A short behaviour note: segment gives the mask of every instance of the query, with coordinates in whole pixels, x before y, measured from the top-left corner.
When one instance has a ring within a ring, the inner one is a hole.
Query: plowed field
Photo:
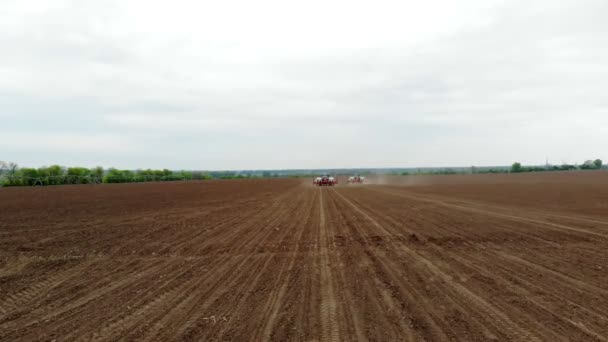
[[[608,331],[608,172],[503,175],[408,177],[370,180],[371,184],[317,188],[305,181],[293,179],[215,181],[0,189],[0,341],[58,340],[146,340],[231,340],[238,341],[297,340],[348,341],[358,340],[467,341],[607,341]]]

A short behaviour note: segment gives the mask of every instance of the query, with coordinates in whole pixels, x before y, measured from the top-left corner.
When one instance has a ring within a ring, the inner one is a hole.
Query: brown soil
[[[315,340],[540,341],[607,341],[608,329],[608,172],[509,175],[451,176],[417,182],[410,177],[383,179],[380,183],[319,188],[298,180],[252,180],[0,189],[0,341],[53,340],[235,340]]]

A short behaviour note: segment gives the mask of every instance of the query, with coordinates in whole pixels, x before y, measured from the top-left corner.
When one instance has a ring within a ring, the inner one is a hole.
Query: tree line
[[[89,168],[79,167],[63,167],[58,165],[36,168],[20,168],[17,164],[0,161],[0,186],[24,186],[47,185],[82,184],[117,183],[125,183],[159,181],[200,180],[215,178],[245,178],[233,172],[210,172],[210,173],[199,171],[174,171],[166,169],[160,170],[147,169],[145,170],[123,170],[112,168],[106,170],[102,167]]]
[[[139,170],[123,170],[112,168],[106,170],[102,167],[89,168],[79,167],[63,167],[58,165],[36,168],[21,168],[15,163],[0,161],[0,186],[23,186],[46,185],[79,184],[124,183],[162,181],[256,178],[286,177],[311,177],[317,175],[308,171],[300,171],[286,175],[278,172],[262,171],[243,171],[239,172],[229,171],[173,171],[168,169],[156,170],[151,169]],[[601,159],[585,161],[582,165],[565,164],[557,166],[524,166],[518,162],[514,163],[510,167],[477,167],[453,169],[449,168],[440,168],[429,170],[421,170],[396,173],[388,173],[397,175],[438,174],[477,173],[510,173],[579,170],[588,170],[601,169],[605,167]],[[371,174],[374,172],[368,172],[364,174]]]
[[[553,165],[541,166],[524,166],[518,162],[513,163],[510,170],[511,173],[533,172],[554,171],[584,170],[598,170],[603,168],[603,161],[600,159],[593,160],[586,160],[583,164],[579,165],[564,164],[557,166]]]

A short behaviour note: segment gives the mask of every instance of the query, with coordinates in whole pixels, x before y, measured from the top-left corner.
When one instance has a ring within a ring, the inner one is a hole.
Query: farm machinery
[[[323,175],[313,179],[313,185],[322,186],[332,186],[338,183],[336,178],[332,176],[328,175]]]
[[[348,183],[351,184],[360,184],[364,183],[365,177],[358,175],[354,175],[356,176],[350,176],[348,179]]]

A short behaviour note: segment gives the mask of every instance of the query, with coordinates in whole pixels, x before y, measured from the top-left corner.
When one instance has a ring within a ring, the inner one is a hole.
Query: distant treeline
[[[199,171],[174,171],[166,169],[160,170],[121,170],[113,168],[105,170],[102,166],[90,169],[82,167],[63,167],[58,165],[36,168],[19,168],[17,164],[0,162],[0,186],[24,186],[47,185],[82,184],[117,183],[128,183],[141,182],[220,179],[233,179],[254,177],[254,174],[228,171],[213,171],[209,172]],[[270,174],[269,177],[278,176],[275,174]]]
[[[104,172],[103,168],[99,167],[91,169],[79,167],[72,167],[66,168],[56,165],[38,168],[19,168],[15,163],[8,163],[9,167],[5,167],[1,172],[3,177],[0,180],[0,185],[5,186],[21,186],[44,185],[81,184],[100,183],[103,178]]]
[[[520,162],[513,163],[511,167],[477,167],[473,166],[468,168],[430,168],[404,171],[399,173],[395,172],[388,173],[394,175],[438,175],[461,174],[476,174],[499,173],[512,173],[535,172],[560,171],[581,170],[598,170],[606,167],[600,158],[595,160],[586,160],[582,165],[563,164],[558,166],[556,165],[532,166],[523,166]]]
[[[199,172],[185,171],[172,171],[167,169],[159,170],[151,170],[153,169],[131,171],[133,170],[121,170],[113,168],[109,168],[103,177],[103,183],[128,183],[139,182],[162,181],[195,180],[212,179],[210,175]]]
[[[107,169],[96,167],[91,169],[82,167],[63,167],[58,165],[36,168],[20,168],[16,163],[8,163],[0,161],[0,186],[23,186],[46,185],[80,184],[120,183],[163,181],[257,178],[292,177],[313,177],[325,172],[335,175],[349,175],[353,174],[370,175],[440,175],[463,174],[505,173],[539,172],[577,170],[591,170],[605,168],[601,159],[585,161],[582,165],[575,165],[565,164],[557,166],[548,165],[542,166],[523,166],[519,161],[509,166],[481,167],[431,168],[385,169],[336,169],[324,171],[318,170],[256,170],[234,171],[173,171],[168,169],[158,170],[121,170],[113,168]]]
[[[518,162],[513,163],[511,167],[510,172],[514,173],[531,172],[556,171],[583,170],[598,170],[603,168],[603,161],[600,159],[596,159],[594,160],[586,160],[583,164],[579,165],[564,164],[557,166],[548,165],[544,166],[524,166]]]

